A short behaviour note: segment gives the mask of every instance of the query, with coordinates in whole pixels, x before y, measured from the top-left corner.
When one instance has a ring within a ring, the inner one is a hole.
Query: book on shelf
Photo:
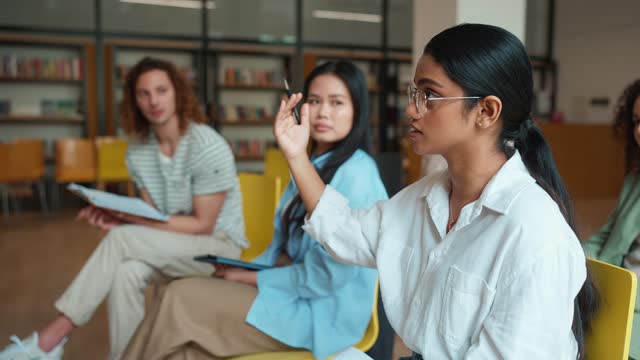
[[[245,158],[259,158],[263,157],[266,148],[275,146],[275,141],[266,139],[229,139],[228,143],[236,157],[240,159]]]
[[[7,99],[0,99],[0,115],[7,115],[11,113],[11,100]]]
[[[268,122],[272,117],[272,112],[267,107],[250,105],[231,105],[222,105],[218,106],[218,112],[219,118],[224,122],[230,123],[241,122]]]
[[[37,57],[24,57],[13,54],[6,54],[2,56],[2,66],[0,69],[0,76],[5,78],[28,79],[59,80],[83,80],[83,75],[84,67],[82,59],[78,57],[62,58],[53,59]]]
[[[67,99],[41,99],[41,115],[66,116],[79,116],[79,103],[77,100]]]
[[[281,72],[276,70],[253,69],[247,68],[239,68],[227,67],[224,72],[224,86],[251,86],[262,87],[277,86],[274,84],[279,84],[278,79],[282,78]]]

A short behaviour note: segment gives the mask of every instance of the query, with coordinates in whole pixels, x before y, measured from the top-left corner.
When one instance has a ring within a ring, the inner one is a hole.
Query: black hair
[[[614,130],[625,142],[625,173],[636,172],[640,172],[640,148],[635,138],[634,132],[637,125],[634,121],[633,116],[633,109],[635,102],[640,96],[640,78],[631,83],[623,92],[618,101],[613,126]]]
[[[518,150],[526,167],[539,186],[543,188],[558,205],[566,221],[575,233],[576,228],[570,198],[556,167],[550,147],[539,129],[532,120],[531,115],[533,96],[533,82],[531,66],[527,53],[521,41],[511,33],[499,27],[480,24],[461,24],[445,30],[431,39],[424,49],[424,55],[430,55],[442,67],[450,79],[460,86],[464,91],[466,96],[497,96],[502,102],[502,128],[496,145],[509,157]],[[599,305],[599,297],[589,275],[574,301],[574,315],[572,329],[579,348],[578,359],[585,359],[584,335],[590,330],[592,318]],[[467,108],[473,107],[479,100],[467,100]]]
[[[369,120],[369,99],[367,83],[364,74],[353,63],[346,61],[330,61],[316,67],[306,78],[303,92],[306,99],[308,95],[310,86],[314,79],[321,75],[329,74],[338,77],[347,87],[353,107],[353,122],[351,130],[345,138],[333,145],[327,159],[317,171],[325,184],[329,184],[339,167],[346,161],[359,149],[369,154],[371,147],[371,142]],[[298,193],[283,211],[282,219],[283,223],[283,231],[285,238],[284,246],[286,250],[286,243],[292,235],[288,230],[293,227],[293,232],[302,232],[302,224],[306,210]],[[311,147],[312,153],[316,151],[317,144],[312,140]]]

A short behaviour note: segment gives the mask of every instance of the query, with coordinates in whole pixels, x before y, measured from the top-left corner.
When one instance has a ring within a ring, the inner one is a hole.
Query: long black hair
[[[353,63],[346,61],[330,61],[316,67],[308,76],[305,81],[303,93],[306,99],[311,84],[317,76],[329,74],[338,77],[348,89],[353,109],[353,122],[351,130],[345,138],[333,145],[327,159],[317,171],[325,184],[330,182],[340,166],[346,161],[359,149],[369,154],[371,147],[371,142],[369,122],[369,101],[368,90],[365,75]],[[293,224],[293,232],[303,232],[301,227],[306,210],[298,193],[283,211],[282,220],[285,239],[284,247],[291,236],[289,230]],[[317,145],[312,139],[311,146],[312,154],[316,149]]]
[[[532,120],[531,115],[533,96],[533,81],[530,61],[523,45],[513,34],[499,27],[477,24],[462,24],[443,31],[430,40],[423,53],[432,56],[437,63],[442,66],[448,77],[462,88],[467,96],[496,96],[501,99],[503,105],[501,115],[503,126],[496,145],[509,157],[518,150],[526,167],[539,186],[545,190],[558,205],[566,221],[575,233],[576,229],[572,207],[568,193],[558,172],[549,146],[541,132]],[[588,274],[587,278],[574,302],[574,315],[572,329],[579,348],[578,359],[585,359],[584,342],[585,333],[589,331],[592,318],[598,307],[598,295]],[[479,100],[467,100],[467,108],[473,107]]]
[[[640,149],[634,135],[635,129],[637,125],[634,121],[633,116],[633,109],[635,102],[640,96],[640,78],[631,83],[624,91],[618,100],[613,127],[618,136],[624,139],[625,143],[625,171],[627,174],[631,172],[640,172]]]

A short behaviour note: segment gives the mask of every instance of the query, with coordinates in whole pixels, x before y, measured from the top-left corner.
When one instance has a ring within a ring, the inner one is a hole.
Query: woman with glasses
[[[533,91],[531,66],[523,44],[512,34],[498,27],[475,24],[464,24],[445,30],[431,39],[417,65],[407,107],[412,147],[417,154],[442,154],[447,161],[448,169],[421,179],[393,197],[367,210],[353,210],[342,196],[319,178],[305,152],[309,135],[309,105],[302,105],[300,126],[290,113],[301,97],[298,93],[281,106],[276,118],[274,133],[286,157],[308,213],[304,229],[340,261],[377,268],[386,312],[394,329],[415,353],[413,358],[454,359],[584,359],[584,335],[595,309],[595,293],[587,274],[584,254],[575,232],[568,197],[554,164],[549,146],[531,118]]]

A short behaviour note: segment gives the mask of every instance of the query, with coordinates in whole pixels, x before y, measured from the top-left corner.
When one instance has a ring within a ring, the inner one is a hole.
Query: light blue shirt
[[[287,254],[293,261],[292,265],[260,271],[258,275],[258,294],[246,318],[248,323],[272,337],[290,346],[309,349],[316,358],[324,358],[357,343],[364,335],[371,316],[377,272],[373,269],[340,263],[333,259],[321,245],[302,230],[300,225],[289,229],[289,239],[286,245]],[[340,166],[329,184],[346,197],[352,208],[367,208],[388,197],[374,160],[363,151],[359,150]],[[280,201],[274,220],[274,234],[271,244],[254,262],[273,265],[280,256],[284,242],[281,213],[298,192],[295,182],[291,180]],[[327,160],[329,152],[312,160],[317,169]]]

